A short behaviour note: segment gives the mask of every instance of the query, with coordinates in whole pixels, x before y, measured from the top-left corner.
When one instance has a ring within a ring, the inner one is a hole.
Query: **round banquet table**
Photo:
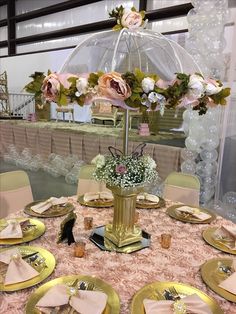
[[[225,257],[232,258],[233,256],[217,250],[206,243],[202,238],[202,231],[210,226],[207,224],[192,224],[180,222],[169,217],[165,212],[167,207],[176,204],[170,201],[166,201],[166,207],[159,209],[139,209],[139,223],[143,230],[151,234],[151,247],[129,254],[102,251],[87,239],[86,243],[86,255],[82,258],[77,258],[73,256],[73,243],[70,247],[65,243],[56,244],[57,236],[61,221],[66,217],[40,219],[46,224],[46,233],[41,237],[29,243],[29,245],[42,247],[50,251],[55,256],[57,263],[55,270],[45,281],[33,287],[25,289],[20,291],[8,293],[5,292],[0,294],[0,313],[15,314],[22,314],[29,297],[40,285],[52,279],[67,275],[79,274],[95,276],[110,284],[116,290],[120,297],[121,307],[120,314],[126,314],[130,313],[130,306],[133,295],[141,288],[146,285],[155,281],[172,281],[181,282],[196,287],[215,299],[219,304],[226,314],[236,314],[236,308],[235,304],[228,301],[216,294],[204,284],[201,278],[199,267],[206,261],[212,258],[219,257]],[[94,226],[100,226],[112,221],[113,208],[95,208],[85,207],[78,204],[75,197],[68,198],[75,206],[75,212],[77,215],[77,220],[74,229],[74,237],[87,236],[88,239],[91,232],[84,231],[83,220],[85,216],[92,216],[94,220]],[[171,233],[172,237],[171,247],[167,250],[160,247],[160,235],[163,233]],[[217,219],[211,223],[211,226],[234,225],[231,221],[226,220],[217,215]],[[26,217],[22,209],[14,214],[10,214],[9,218],[18,217]]]

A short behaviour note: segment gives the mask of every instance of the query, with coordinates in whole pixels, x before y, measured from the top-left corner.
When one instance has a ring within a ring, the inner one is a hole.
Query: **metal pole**
[[[124,117],[123,134],[123,153],[124,155],[128,155],[128,143],[129,127],[129,111],[127,108],[124,113]]]

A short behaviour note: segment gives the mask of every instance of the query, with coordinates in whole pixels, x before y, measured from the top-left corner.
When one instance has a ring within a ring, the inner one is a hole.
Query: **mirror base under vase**
[[[130,253],[141,250],[142,249],[150,247],[151,241],[151,235],[146,232],[142,229],[142,237],[140,241],[120,247],[116,246],[115,244],[105,237],[105,226],[101,226],[96,228],[95,228],[89,238],[92,242],[102,250],[105,251],[113,251],[121,253]]]

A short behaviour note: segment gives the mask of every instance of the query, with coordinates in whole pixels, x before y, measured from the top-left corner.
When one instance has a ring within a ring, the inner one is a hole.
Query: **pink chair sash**
[[[12,213],[18,210],[22,209],[29,203],[33,201],[32,191],[30,186],[26,186],[21,188],[13,190],[7,191],[0,191],[0,208],[1,206],[0,213],[0,218],[3,218]]]
[[[178,201],[189,205],[199,206],[199,190],[193,189],[191,188],[179,187],[172,185],[167,185],[166,183],[164,190],[164,198],[167,199],[174,201]]]

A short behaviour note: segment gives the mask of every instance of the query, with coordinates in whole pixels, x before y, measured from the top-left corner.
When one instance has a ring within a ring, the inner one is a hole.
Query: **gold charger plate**
[[[136,208],[145,209],[153,209],[160,208],[165,206],[165,200],[163,198],[159,197],[159,202],[157,203],[150,202],[146,200],[140,201],[137,200],[136,203]]]
[[[79,196],[77,201],[81,204],[81,205],[90,207],[99,208],[112,207],[114,203],[113,204],[113,199],[112,201],[108,200],[109,201],[100,200],[88,201],[84,201],[84,195],[80,195],[82,196]]]
[[[209,244],[214,247],[221,251],[232,254],[236,255],[236,250],[233,250],[224,245],[224,243],[219,240],[215,239],[214,236],[214,232],[219,228],[217,227],[210,227],[203,231],[202,235],[204,240]]]
[[[31,225],[35,225],[23,232],[23,238],[0,239],[0,245],[12,245],[24,243],[31,241],[39,237],[44,234],[45,230],[45,226],[44,223],[37,219],[29,219]],[[28,219],[23,217],[21,218],[14,218],[15,220],[20,221],[22,221]],[[12,219],[5,219],[8,220],[14,220]]]
[[[27,288],[35,285],[41,282],[47,278],[53,271],[55,267],[56,262],[54,256],[48,251],[47,250],[40,247],[32,246],[17,246],[17,247],[22,255],[27,255],[36,252],[38,252],[39,257],[45,259],[45,263],[42,263],[40,266],[32,265],[39,273],[39,275],[29,280],[19,283],[8,285],[6,286],[2,283],[0,283],[0,291],[15,291]],[[0,252],[6,251],[7,250],[12,248],[7,248],[5,249],[1,249]]]
[[[203,280],[213,291],[227,300],[231,301],[236,303],[236,295],[229,292],[218,286],[222,281],[228,278],[228,275],[222,271],[220,271],[219,266],[222,265],[229,267],[232,267],[233,261],[232,259],[226,258],[214,258],[204,263],[201,267],[201,275]]]
[[[184,222],[195,224],[208,224],[212,222],[212,221],[216,219],[216,215],[208,210],[190,205],[185,205],[181,204],[179,205],[175,205],[168,207],[166,213],[171,217],[177,220]],[[202,221],[197,218],[195,218],[190,215],[183,214],[176,211],[176,208],[181,207],[183,206],[187,206],[199,209],[201,212],[209,214],[211,217],[208,219]]]
[[[189,295],[196,294],[210,307],[212,313],[217,314],[224,314],[224,313],[215,300],[211,298],[206,294],[198,289],[188,285],[180,283],[174,282],[155,282],[145,286],[138,291],[134,296],[132,300],[131,307],[131,314],[145,314],[145,308],[144,310],[143,300],[147,298],[147,299],[158,300],[164,300],[164,297],[162,297],[162,293],[167,289],[171,287],[174,287],[178,293],[180,297],[184,297]]]
[[[109,285],[105,282],[98,278],[90,276],[84,275],[72,275],[70,276],[64,276],[50,281],[46,283],[40,287],[29,297],[26,307],[25,314],[38,314],[41,312],[35,307],[38,302],[49,289],[54,286],[58,284],[67,284],[71,287],[77,278],[79,280],[78,285],[80,281],[93,284],[94,288],[92,289],[103,292],[108,296],[106,307],[102,314],[120,314],[120,302],[119,297],[115,290]],[[72,314],[77,312],[73,311]]]
[[[70,203],[69,202],[65,204],[61,205],[54,205],[50,208],[44,212],[40,214],[35,212],[31,209],[31,206],[33,206],[41,202],[43,202],[46,200],[41,200],[33,202],[25,206],[24,211],[26,214],[37,217],[44,218],[49,218],[62,216],[66,215],[72,211],[74,210],[74,206]]]

